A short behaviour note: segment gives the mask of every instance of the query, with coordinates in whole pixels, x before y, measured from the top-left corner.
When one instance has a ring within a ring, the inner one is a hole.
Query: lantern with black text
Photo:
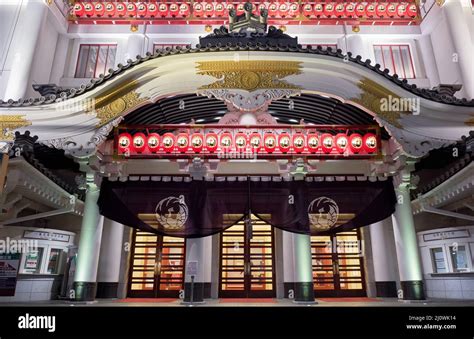
[[[344,153],[348,145],[349,141],[347,135],[342,133],[340,133],[336,135],[336,148],[339,153]]]
[[[131,148],[132,142],[132,136],[128,133],[123,133],[119,135],[118,140],[118,150],[120,154],[129,154]]]
[[[202,134],[200,133],[193,133],[191,137],[191,145],[192,149],[195,153],[199,153],[202,151],[204,144],[204,138]]]
[[[232,141],[233,139],[231,133],[227,132],[225,132],[220,135],[220,140],[219,145],[222,151],[228,151],[232,145]]]
[[[73,8],[73,12],[75,16],[80,17],[84,16],[84,8],[83,4],[79,3],[76,3]]]
[[[361,4],[357,4],[355,8],[355,13],[356,17],[361,18],[365,16],[365,12],[366,4],[360,3]]]
[[[100,3],[96,3],[94,6],[95,9],[94,10],[96,16],[101,17],[105,14],[105,8],[104,4]]]
[[[368,3],[366,9],[366,13],[367,17],[372,18],[376,15],[376,4],[374,3]]]
[[[211,152],[211,153],[216,151],[218,147],[218,137],[216,133],[207,133],[205,137],[205,143],[207,151]]]
[[[132,3],[128,3],[126,7],[127,9],[127,15],[130,17],[135,17],[137,13],[137,9],[136,4]]]
[[[353,18],[357,15],[355,13],[355,9],[356,5],[353,3],[347,3],[345,6],[345,16],[349,18]]]
[[[141,133],[135,133],[133,137],[133,148],[137,153],[141,153],[145,150],[146,144],[146,138],[145,134]]]
[[[238,151],[242,151],[246,148],[247,144],[247,135],[244,133],[240,132],[235,135],[235,146]]]
[[[285,2],[281,3],[280,3],[278,10],[278,13],[280,17],[284,18],[288,16],[289,12],[289,5]]]
[[[240,15],[244,13],[245,9],[244,6],[246,5],[243,3],[239,3],[238,5],[237,3],[236,11],[237,15]]]
[[[397,6],[397,15],[401,18],[405,17],[407,15],[406,10],[407,12],[407,5],[406,3],[402,3]]]
[[[416,4],[409,4],[407,8],[407,13],[409,17],[414,18],[417,16],[417,8]]]
[[[105,6],[105,16],[110,17],[114,17],[116,13],[116,8],[114,3],[106,3]]]
[[[185,17],[189,16],[190,12],[190,6],[187,4],[184,3],[179,6],[179,17]]]
[[[337,3],[335,7],[335,13],[336,17],[341,18],[345,15],[345,7],[343,3]]]
[[[332,3],[328,3],[324,5],[324,15],[328,18],[332,17],[334,15],[335,11],[335,5]]]
[[[313,14],[313,7],[312,5],[307,3],[308,4],[304,4],[303,7],[302,12],[303,10],[303,15],[307,17],[311,17]]]
[[[147,5],[145,3],[141,3],[137,5],[137,15],[142,18],[147,16]]]
[[[397,5],[394,3],[390,3],[387,5],[387,9],[386,12],[388,17],[392,18],[396,16],[397,14]]]
[[[356,154],[360,152],[363,146],[363,140],[361,135],[356,133],[354,134],[352,134],[349,139],[349,147],[352,152]]]
[[[333,136],[327,133],[321,135],[321,148],[323,152],[327,154],[331,152],[333,148],[334,144],[334,140]]]
[[[202,3],[196,2],[198,3],[194,3],[193,8],[193,15],[196,17],[202,17],[204,12],[204,8]]]
[[[373,153],[376,151],[377,147],[377,139],[375,135],[370,133],[368,134],[366,134],[363,139],[364,149],[365,149],[367,153]]]
[[[94,15],[94,7],[92,3],[85,3],[84,6],[84,12],[86,16],[91,17]]]
[[[147,7],[147,16],[151,18],[155,18],[158,14],[158,6],[154,3],[149,3]]]
[[[168,153],[172,152],[174,150],[175,144],[175,136],[171,133],[166,133],[163,135],[162,142],[163,150]]]
[[[320,18],[324,13],[324,6],[322,4],[318,3],[314,5],[314,15],[318,18]]]
[[[187,133],[179,133],[176,139],[176,145],[179,152],[183,153],[187,151],[189,146],[189,137]]]
[[[290,4],[289,7],[288,15],[291,17],[296,17],[299,13],[299,4],[294,2]]]
[[[257,152],[261,149],[262,145],[262,139],[259,133],[252,133],[250,136],[249,141],[252,151]]]
[[[300,133],[297,133],[293,135],[293,148],[296,153],[300,153],[304,151],[305,145],[305,138],[304,134]]]
[[[383,18],[387,16],[386,15],[387,8],[386,4],[382,3],[378,4],[377,3],[376,10],[376,14],[379,18]]]
[[[167,17],[169,12],[168,5],[164,3],[160,3],[158,7],[158,15],[163,18]]]
[[[122,17],[126,15],[127,11],[126,5],[122,3],[118,3],[116,6],[116,13],[118,17]]]
[[[271,2],[268,8],[268,12],[269,16],[273,18],[277,16],[278,14],[278,4],[274,2]]]
[[[267,153],[271,153],[274,152],[275,148],[276,148],[277,142],[275,135],[271,133],[267,133],[264,137],[264,148]]]
[[[258,13],[261,13],[262,10],[267,10],[267,5],[264,3],[262,3],[258,5],[257,8]]]
[[[204,6],[204,16],[209,18],[214,16],[214,5],[211,3],[205,3]]]
[[[279,149],[282,153],[286,153],[289,151],[290,147],[291,141],[290,137],[288,133],[282,133],[279,135],[278,142]]]
[[[224,4],[220,3],[217,3],[215,6],[215,14],[216,16],[221,17],[223,16],[225,12],[225,8]]]
[[[179,13],[179,5],[175,3],[173,3],[169,5],[169,15],[172,17],[177,17]]]
[[[147,142],[148,148],[150,152],[154,153],[158,151],[159,150],[160,142],[160,138],[159,134],[156,133],[152,133],[148,135]]]
[[[316,153],[318,151],[319,145],[319,139],[317,134],[311,133],[307,135],[307,146],[308,150],[312,153]]]

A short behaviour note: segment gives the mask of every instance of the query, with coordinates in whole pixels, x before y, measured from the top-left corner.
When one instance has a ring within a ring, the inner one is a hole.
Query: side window
[[[113,68],[115,64],[115,60],[117,45],[112,45],[108,44],[104,45],[96,44],[80,44],[79,53],[77,61],[75,76],[77,78],[97,78],[101,74],[106,74],[109,68]]]
[[[375,59],[376,63],[380,64],[382,69],[389,69],[391,74],[397,74],[400,78],[409,79],[413,79],[416,77],[415,75],[412,58],[409,45],[374,45],[374,51]]]

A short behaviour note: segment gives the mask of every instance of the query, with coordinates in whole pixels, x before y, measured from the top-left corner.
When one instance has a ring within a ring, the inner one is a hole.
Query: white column
[[[99,214],[99,209],[97,203],[100,191],[98,186],[94,182],[94,174],[88,173],[86,177],[87,181],[87,189],[79,243],[76,268],[74,280],[75,299],[79,301],[87,301],[94,300],[96,294],[97,280],[97,274],[104,217]]]
[[[294,283],[295,281],[294,262],[295,264],[294,257],[293,239],[294,233],[286,231],[282,231],[283,258],[283,271],[284,293],[284,298],[294,299]]]
[[[189,302],[203,302],[205,297],[210,297],[211,268],[212,262],[212,236],[207,237],[186,239],[185,282],[185,296],[184,301]]]
[[[397,256],[401,287],[403,292],[403,299],[412,300],[424,300],[424,295],[421,264],[417,241],[409,191],[409,174],[404,173],[401,184],[396,184],[395,189],[397,200],[395,211],[392,217],[396,250]]]
[[[367,53],[365,52],[365,48],[363,39],[361,35],[357,34],[350,34],[346,36],[347,42],[347,52],[351,52],[352,53],[352,57],[356,57],[358,55],[362,56],[362,60],[366,60],[368,57]]]
[[[294,272],[295,282],[294,286],[295,290],[295,296],[294,301],[299,302],[314,303],[314,291],[313,278],[312,265],[311,242],[309,235],[295,233],[293,236],[294,260]]]
[[[13,38],[11,48],[8,53],[8,59],[10,63],[10,70],[5,70],[9,75],[4,97],[5,100],[12,99],[16,100],[25,96],[28,86],[30,86],[29,80],[34,56],[36,51],[36,46],[40,36],[42,24],[45,19],[48,9],[45,1],[38,0],[23,1],[18,19],[14,29]]]
[[[370,225],[370,234],[372,253],[377,297],[397,297],[396,283],[397,279],[396,274],[395,252],[394,247],[393,229],[391,219],[390,217],[386,219]]]
[[[67,36],[60,34],[58,37],[58,41],[56,46],[56,50],[54,58],[52,70],[50,78],[50,82],[59,86],[61,78],[63,78],[68,53],[69,45],[69,40]]]
[[[432,87],[439,86],[440,82],[439,74],[437,66],[431,38],[429,35],[424,35],[419,39],[420,49],[422,51],[423,63],[427,78],[430,80],[430,86]]]
[[[144,36],[141,34],[137,34],[135,35],[130,35],[128,38],[127,47],[127,51],[125,54],[125,61],[129,59],[135,60],[137,56],[138,55],[143,56],[144,54],[143,48],[144,44]]]
[[[461,0],[447,0],[443,7],[443,9],[448,25],[447,25],[453,42],[461,71],[462,81],[466,95],[469,99],[474,98],[474,70],[472,62],[474,59],[473,43],[472,39],[473,31],[472,16],[471,18],[471,23],[464,12]]]
[[[122,224],[104,217],[104,220],[102,238],[102,242],[100,250],[99,263],[97,278],[97,298],[116,298],[120,275],[120,271],[122,248],[122,244],[124,227]]]

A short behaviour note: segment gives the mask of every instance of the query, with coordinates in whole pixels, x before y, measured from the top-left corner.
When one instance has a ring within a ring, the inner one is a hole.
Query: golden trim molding
[[[32,123],[24,118],[26,115],[0,115],[0,140],[5,141],[14,141],[14,135],[13,131],[16,129],[28,126],[30,126]]]
[[[147,100],[147,98],[140,98],[139,94],[135,91],[130,91],[124,95],[119,97],[100,108],[95,110],[96,116],[99,120],[97,127],[103,126],[110,121],[119,116],[125,111],[135,107],[140,104]]]
[[[209,61],[197,62],[196,66],[197,74],[210,76],[219,79],[211,84],[202,86],[198,89],[239,89],[251,92],[260,89],[300,89],[299,86],[291,84],[282,79],[288,76],[301,74],[301,62],[291,61],[274,61],[260,60],[250,61]]]

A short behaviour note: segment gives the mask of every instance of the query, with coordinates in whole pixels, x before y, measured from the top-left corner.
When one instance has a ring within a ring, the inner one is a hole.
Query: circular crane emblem
[[[315,199],[309,204],[308,209],[308,213],[311,226],[319,230],[327,230],[334,226],[338,220],[339,214],[339,209],[337,203],[333,199],[326,197],[320,197]]]
[[[175,197],[171,196],[161,200],[157,205],[155,209],[155,215],[157,220],[164,228],[171,229],[178,229],[183,228],[187,220],[188,216],[188,208],[184,201],[184,196]]]

